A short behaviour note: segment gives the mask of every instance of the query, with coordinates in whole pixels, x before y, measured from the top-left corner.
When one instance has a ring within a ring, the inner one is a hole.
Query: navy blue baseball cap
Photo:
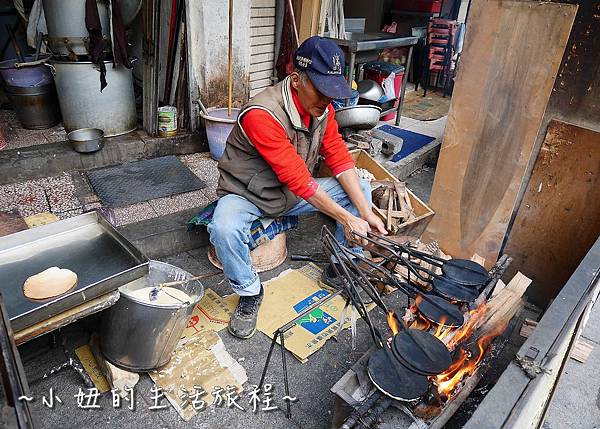
[[[327,97],[334,99],[342,99],[352,97],[352,91],[343,75],[343,71],[345,64],[344,54],[337,44],[331,40],[317,36],[313,36],[305,40],[298,48],[295,55],[294,62],[296,70],[305,71],[313,84],[319,92]]]

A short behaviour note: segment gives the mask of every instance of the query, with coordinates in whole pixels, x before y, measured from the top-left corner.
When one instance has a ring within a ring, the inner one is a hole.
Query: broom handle
[[[232,41],[233,33],[233,0],[229,0],[229,25],[228,64],[228,116],[231,117],[232,111],[232,95],[233,85],[232,78],[233,80],[232,71],[232,49],[233,39]]]

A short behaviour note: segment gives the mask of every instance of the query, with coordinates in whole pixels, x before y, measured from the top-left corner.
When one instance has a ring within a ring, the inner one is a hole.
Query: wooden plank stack
[[[401,224],[417,219],[404,183],[382,180],[370,182],[378,187],[372,192],[373,202],[373,210],[384,222],[388,231],[393,234],[397,233]]]

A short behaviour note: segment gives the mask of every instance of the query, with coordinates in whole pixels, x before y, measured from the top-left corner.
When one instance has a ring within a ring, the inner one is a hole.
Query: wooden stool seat
[[[255,249],[250,252],[253,266],[257,272],[264,272],[276,268],[284,262],[287,257],[286,233],[282,232],[270,240],[260,245]],[[217,256],[213,245],[210,244],[208,252],[208,259],[214,266],[222,270],[222,265]]]

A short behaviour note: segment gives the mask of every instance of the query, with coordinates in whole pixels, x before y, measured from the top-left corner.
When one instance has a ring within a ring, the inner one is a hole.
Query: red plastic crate
[[[394,0],[394,4],[393,8],[397,10],[417,12],[424,12],[437,13],[441,12],[442,2],[441,0]]]

